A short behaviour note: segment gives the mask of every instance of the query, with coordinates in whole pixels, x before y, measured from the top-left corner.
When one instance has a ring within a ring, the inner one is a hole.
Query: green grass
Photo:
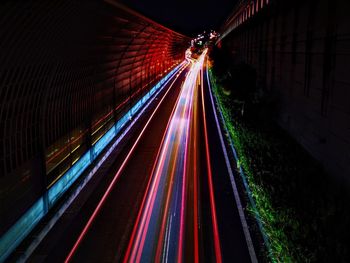
[[[287,234],[290,229],[298,229],[300,224],[293,216],[293,211],[283,208],[278,207],[272,200],[271,189],[266,184],[266,174],[279,171],[272,171],[280,168],[282,170],[289,167],[282,168],[279,166],[272,167],[274,163],[279,162],[276,157],[272,147],[276,147],[276,142],[272,141],[263,133],[241,124],[235,117],[236,112],[232,105],[229,96],[225,94],[223,89],[219,87],[211,71],[210,72],[211,79],[214,94],[216,97],[220,107],[228,130],[232,139],[239,158],[238,163],[242,168],[245,174],[256,208],[254,210],[252,205],[248,209],[254,216],[260,218],[264,233],[267,237],[269,242],[268,254],[267,257],[274,262],[308,262],[309,258],[305,257],[306,251],[294,244]],[[265,167],[267,163],[271,167]]]

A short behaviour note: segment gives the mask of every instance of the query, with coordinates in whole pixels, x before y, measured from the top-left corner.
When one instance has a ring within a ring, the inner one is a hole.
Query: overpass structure
[[[341,182],[349,183],[350,164],[350,131],[349,127],[350,119],[350,109],[348,105],[350,94],[350,76],[348,72],[349,67],[350,23],[349,15],[350,7],[346,0],[285,1],[281,0],[241,0],[221,28],[219,43],[230,51],[234,60],[250,64],[256,69],[258,86],[277,96],[280,102],[278,121],[287,131],[317,159],[322,162],[323,166]]]

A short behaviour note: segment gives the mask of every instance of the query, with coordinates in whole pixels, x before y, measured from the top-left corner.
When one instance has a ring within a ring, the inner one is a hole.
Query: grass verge
[[[334,184],[315,160],[287,134],[276,125],[272,125],[269,129],[265,130],[251,122],[246,124],[237,118],[240,109],[236,108],[231,98],[218,83],[211,69],[209,72],[214,94],[218,103],[228,130],[238,155],[238,163],[244,171],[256,208],[248,207],[251,214],[260,218],[263,230],[269,242],[269,249],[267,257],[274,262],[336,262],[345,262],[349,255],[347,244],[349,239],[345,233],[350,229],[350,214],[347,203],[349,195],[343,187]]]

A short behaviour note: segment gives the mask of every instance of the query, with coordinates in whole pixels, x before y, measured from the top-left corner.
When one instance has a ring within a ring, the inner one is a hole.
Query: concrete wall
[[[350,3],[346,0],[317,0],[299,1],[271,0],[264,3],[264,7],[253,14],[247,15],[247,7],[257,1],[241,1],[240,5],[235,9],[221,30],[223,37],[221,41],[222,46],[228,48],[242,60],[254,66],[258,73],[259,85],[277,94],[280,101],[281,110],[279,116],[279,123],[317,159],[321,161],[327,170],[339,179],[350,183]]]

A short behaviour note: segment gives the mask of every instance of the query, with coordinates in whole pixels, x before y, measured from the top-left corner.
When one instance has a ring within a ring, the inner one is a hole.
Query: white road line
[[[249,230],[248,226],[240,199],[238,191],[232,170],[232,169],[228,156],[226,148],[223,137],[218,119],[214,102],[212,94],[210,82],[209,83],[208,69],[206,69],[207,79],[209,92],[212,106],[217,127],[222,147],[222,148],[225,158],[226,165],[228,170],[233,191],[240,218],[242,225],[245,237],[249,252],[251,260],[253,263],[257,263],[258,262],[253,244]]]

